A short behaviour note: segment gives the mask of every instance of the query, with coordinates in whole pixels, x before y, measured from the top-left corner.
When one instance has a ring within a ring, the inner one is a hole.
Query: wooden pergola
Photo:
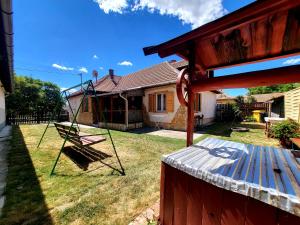
[[[252,3],[247,6],[185,34],[158,45],[144,48],[145,55],[157,53],[161,57],[166,57],[175,54],[189,61],[189,67],[181,71],[177,81],[177,95],[180,103],[188,107],[187,130],[187,147],[193,143],[193,135],[194,113],[193,109],[194,93],[204,91],[210,91],[218,89],[239,88],[246,88],[258,86],[266,86],[296,82],[300,82],[300,65],[277,68],[218,77],[214,77],[214,70],[222,68],[229,67],[287,57],[300,54],[300,0],[263,0]]]

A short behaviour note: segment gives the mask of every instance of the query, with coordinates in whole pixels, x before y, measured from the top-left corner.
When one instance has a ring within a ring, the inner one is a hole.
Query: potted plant
[[[280,143],[283,147],[290,147],[291,145],[291,143],[290,138],[294,138],[299,136],[299,129],[300,127],[298,123],[293,120],[289,119],[278,123],[271,127],[271,133],[275,138],[279,139]]]

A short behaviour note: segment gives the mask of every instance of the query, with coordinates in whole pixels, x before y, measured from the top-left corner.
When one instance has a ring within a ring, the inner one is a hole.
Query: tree
[[[6,97],[7,107],[7,112],[17,114],[30,114],[34,112],[52,112],[54,108],[58,105],[58,110],[61,110],[64,104],[64,102],[60,94],[60,88],[56,85],[50,82],[45,82],[38,79],[34,79],[29,77],[23,76],[15,76],[15,87],[14,92]]]
[[[270,86],[257,87],[253,88],[248,88],[248,94],[252,95],[255,94],[264,94],[278,92],[286,92],[290,90],[294,89],[298,87],[300,87],[300,84],[298,83],[292,83],[288,84],[282,84]]]

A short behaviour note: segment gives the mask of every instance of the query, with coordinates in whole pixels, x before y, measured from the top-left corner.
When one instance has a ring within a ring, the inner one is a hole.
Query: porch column
[[[124,96],[121,94],[123,93],[119,93],[119,95],[123,100],[124,98],[125,104],[125,123],[127,129],[128,127],[128,122],[129,124],[128,119],[128,99]]]

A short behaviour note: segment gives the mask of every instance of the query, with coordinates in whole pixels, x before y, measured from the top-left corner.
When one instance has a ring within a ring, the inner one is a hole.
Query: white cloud
[[[134,2],[127,0],[94,0],[105,13],[109,13],[110,11],[122,14],[126,10],[128,9],[132,11],[145,10],[151,13],[157,12],[161,15],[167,15],[176,17],[185,24],[191,24],[192,28],[195,28],[214,20],[226,14],[227,12],[222,3],[223,0],[163,0],[135,0]]]
[[[62,65],[57,64],[53,63],[55,64],[52,64],[52,68],[53,67],[60,70],[65,71],[72,71],[75,69],[71,67],[67,67]]]
[[[95,55],[93,55],[93,59],[98,59],[98,57],[95,53]]]
[[[73,93],[77,91],[75,88],[73,88],[67,91],[70,93]],[[61,90],[62,91],[67,90],[65,89],[69,89],[67,88],[62,87]]]
[[[137,10],[144,9],[148,10],[150,12],[157,12],[162,15],[168,15],[177,17],[184,23],[192,25],[192,29],[214,20],[226,14],[227,10],[222,6],[222,0],[191,0],[187,1],[177,0],[137,0],[134,5],[133,10]]]
[[[99,67],[100,71],[101,70],[105,69],[103,67]]]
[[[283,65],[292,65],[300,63],[300,58],[292,58],[290,59],[289,59],[283,62]]]
[[[86,67],[80,67],[78,70],[79,72],[84,73],[88,73],[88,71]]]
[[[128,61],[124,60],[126,61],[119,62],[118,65],[125,66],[133,66],[132,62]]]
[[[125,10],[128,6],[128,4],[127,0],[94,0],[94,2],[98,4],[100,8],[101,9],[107,14],[111,12],[118,13],[122,14],[124,9]]]

